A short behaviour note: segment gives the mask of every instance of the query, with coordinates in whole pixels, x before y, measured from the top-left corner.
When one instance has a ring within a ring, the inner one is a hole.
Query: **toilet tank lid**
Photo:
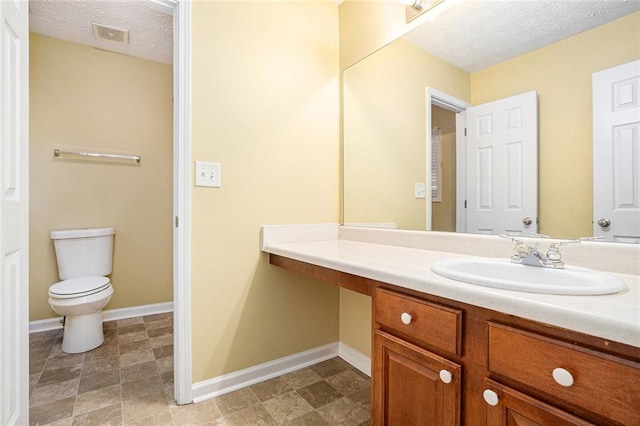
[[[58,239],[83,238],[103,236],[111,235],[115,234],[115,227],[110,227],[108,228],[87,228],[67,230],[60,230],[51,232],[51,239],[55,240]]]

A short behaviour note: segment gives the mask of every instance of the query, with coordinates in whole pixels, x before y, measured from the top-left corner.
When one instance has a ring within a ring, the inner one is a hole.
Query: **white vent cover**
[[[97,23],[92,23],[94,37],[121,43],[129,43],[129,31]]]

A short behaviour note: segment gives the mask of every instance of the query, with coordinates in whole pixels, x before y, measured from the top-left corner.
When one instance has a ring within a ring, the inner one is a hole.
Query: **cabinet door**
[[[374,336],[373,406],[372,411],[374,425],[458,425],[460,421],[461,366],[439,356],[386,333],[376,330]]]
[[[497,382],[487,379],[487,390],[496,393],[492,396],[497,397],[493,402],[497,405],[488,405],[487,410],[487,426],[595,426],[592,424],[575,416],[501,384]]]

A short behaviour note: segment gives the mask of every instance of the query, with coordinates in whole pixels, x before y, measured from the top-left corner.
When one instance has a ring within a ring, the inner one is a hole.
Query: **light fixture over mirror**
[[[414,30],[345,70],[343,76],[344,222],[351,224],[397,224],[400,229],[427,230],[427,222],[443,212],[427,213],[428,204],[415,184],[426,184],[428,196],[430,173],[428,139],[435,124],[427,122],[427,86],[474,106],[529,92],[538,93],[538,167],[537,194],[539,199],[537,215],[522,217],[533,224],[539,218],[538,232],[559,238],[575,238],[593,235],[594,218],[593,201],[593,129],[592,75],[597,72],[640,59],[640,41],[636,35],[640,24],[640,3],[625,1],[597,1],[575,2],[548,0],[491,2],[468,0],[449,7],[447,0],[434,11],[434,19],[429,15],[413,22]],[[440,141],[455,145],[456,136],[451,137],[443,130]],[[455,217],[444,230],[456,231]],[[431,43],[431,47],[421,46],[416,37]],[[442,199],[451,198],[442,187]],[[447,156],[444,144],[438,155]]]
[[[406,21],[407,23],[411,21],[421,15],[433,8],[446,0],[398,0],[406,6]]]

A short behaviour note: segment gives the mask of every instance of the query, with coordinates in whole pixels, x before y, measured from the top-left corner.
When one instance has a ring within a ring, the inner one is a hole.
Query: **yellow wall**
[[[394,0],[385,1],[345,0],[340,6],[339,10],[340,52],[340,65],[343,70],[380,48],[399,37],[407,29],[405,11],[405,6],[399,2]]]
[[[47,292],[49,286],[59,280],[54,249],[50,236],[51,230],[87,227],[116,226],[112,282],[115,292],[106,308],[110,309],[172,301],[172,67],[38,35],[31,33],[30,43],[30,321],[58,316],[49,306]],[[141,155],[142,161],[139,166],[56,159],[52,156],[54,148],[70,148]]]
[[[392,222],[402,229],[426,230],[426,207],[424,199],[416,199],[414,195],[414,183],[426,181],[426,168],[425,87],[430,86],[463,100],[469,100],[469,74],[427,53],[404,40],[397,40],[343,72],[343,88],[344,140],[343,145],[344,167],[343,171],[344,219],[346,223]]]
[[[426,212],[424,199],[415,199],[413,183],[426,181],[425,87],[430,86],[464,100],[469,100],[470,83],[468,74],[432,56],[403,40],[397,40],[349,68],[343,72],[343,112],[344,116],[343,167],[344,222],[393,222],[403,229],[426,229]],[[340,296],[340,341],[366,355],[370,355],[371,298],[341,289]]]
[[[640,11],[613,22],[475,73],[471,75],[472,104],[478,104],[533,90],[538,91],[539,115],[539,232],[547,235],[574,238],[592,235],[592,123],[591,78],[593,73],[640,58],[640,42],[638,30],[640,26]]]
[[[222,166],[222,185],[220,189],[192,188],[192,302],[193,380],[197,382],[338,340],[339,291],[336,287],[307,279],[301,275],[268,265],[268,257],[260,251],[260,226],[269,224],[338,222],[340,185],[338,22],[338,5],[331,2],[251,2],[201,2],[193,2],[192,44],[192,158],[196,160],[221,162]]]

